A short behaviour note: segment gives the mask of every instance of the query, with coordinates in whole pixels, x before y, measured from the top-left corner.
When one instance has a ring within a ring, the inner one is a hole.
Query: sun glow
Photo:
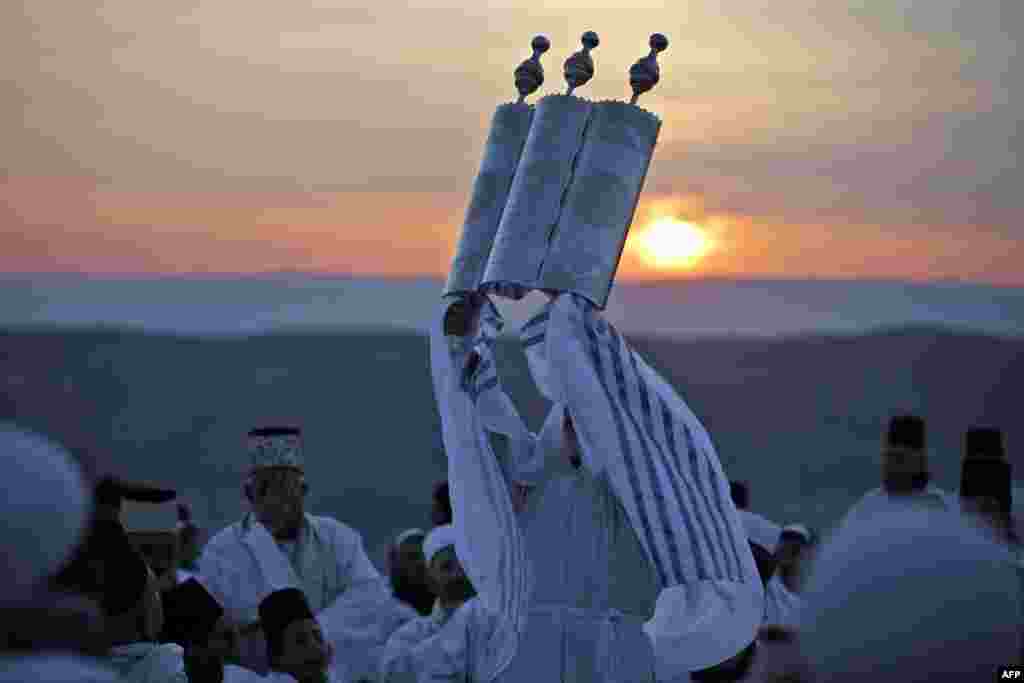
[[[692,223],[669,217],[662,217],[647,224],[633,239],[633,248],[637,255],[646,265],[659,270],[685,270],[694,268],[714,247],[714,242],[703,229]]]

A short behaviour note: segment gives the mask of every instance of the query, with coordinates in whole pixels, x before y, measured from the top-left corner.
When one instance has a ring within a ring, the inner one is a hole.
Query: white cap
[[[456,541],[455,530],[452,525],[443,525],[434,528],[426,537],[423,542],[423,550],[426,562],[429,564],[434,556],[443,549],[450,546],[454,546]]]
[[[786,526],[781,530],[780,535],[785,534],[794,534],[801,537],[805,543],[810,544],[812,541],[813,537],[809,529],[804,524],[791,524]]]
[[[400,533],[396,538],[393,545],[400,546],[406,541],[416,536],[425,536],[425,532],[421,529],[417,528],[410,528]]]
[[[1018,661],[1020,602],[1018,579],[1008,549],[992,542],[951,512],[910,508],[876,515],[869,521],[847,525],[825,544],[812,571],[805,595],[806,607],[801,616],[801,648],[819,674],[836,683],[869,680],[882,682],[911,680],[948,681],[987,680],[997,666]]]
[[[0,530],[0,542],[5,560],[0,572],[0,599],[15,598],[22,595],[40,580],[55,573],[68,558],[81,539],[90,514],[91,494],[83,479],[79,466],[63,448],[41,436],[20,430],[12,425],[0,425],[0,479],[4,484],[4,495],[0,497],[0,519],[5,520]]]

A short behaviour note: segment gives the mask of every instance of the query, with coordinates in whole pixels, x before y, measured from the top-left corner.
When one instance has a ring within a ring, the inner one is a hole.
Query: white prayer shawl
[[[119,683],[121,680],[117,674],[100,660],[92,660],[65,653],[50,652],[48,653],[36,653],[29,655],[0,657],[0,683]]]
[[[287,557],[268,530],[250,514],[222,531],[208,543],[200,560],[200,579],[236,624],[249,624],[259,619],[258,607],[261,600],[274,591],[290,587],[302,589],[327,638],[334,644],[339,661],[346,661],[354,675],[372,674],[376,667],[376,656],[392,632],[415,614],[394,598],[387,583],[369,560],[358,532],[332,518],[307,515],[299,538],[293,545],[291,558]],[[265,643],[263,638],[248,638],[243,645],[245,665],[266,672]]]
[[[959,503],[955,498],[936,486],[930,484],[922,491],[906,495],[893,495],[888,493],[881,487],[870,490],[850,508],[839,524],[837,530],[850,524],[859,524],[867,522],[876,515],[897,513],[909,507],[950,511],[959,511]]]
[[[789,590],[780,576],[773,576],[769,581],[765,594],[765,610],[763,622],[766,625],[774,625],[795,628],[799,628],[799,616],[803,601],[800,595]]]
[[[744,528],[750,541],[764,548],[770,552],[775,553],[780,535],[782,531],[782,527],[774,522],[756,513],[746,510],[738,510]]]
[[[189,683],[184,669],[183,650],[178,644],[159,644],[151,642],[139,642],[112,647],[110,652],[109,661],[113,668],[119,672],[124,683]]]
[[[643,628],[654,645],[657,678],[666,682],[730,658],[753,640],[763,614],[763,590],[739,519],[729,497],[728,485],[705,430],[671,388],[620,340],[610,326],[600,321],[583,301],[564,295],[524,326],[521,336],[536,383],[556,405],[539,437],[530,436],[499,386],[491,355],[493,332],[501,323],[489,302],[483,311],[480,334],[468,343],[447,345],[437,326],[432,331],[433,364],[449,459],[463,452],[476,440],[485,463],[494,462],[483,428],[510,436],[512,459],[504,465],[509,481],[532,484],[551,473],[552,462],[560,462],[561,416],[568,408],[580,437],[587,476],[566,475],[552,480],[550,496],[576,498],[613,526],[621,509],[632,527],[626,536],[607,528],[604,544],[625,541],[634,530],[663,590],[652,621]],[[613,609],[572,608],[572,600],[564,605],[531,605],[527,648],[517,659],[515,675],[530,674],[520,669],[585,665],[579,675],[617,680],[613,669],[624,659],[640,660],[651,645],[632,642],[631,619]],[[453,378],[471,349],[484,359],[467,383],[439,383],[438,368],[443,363]],[[500,542],[504,535],[476,516],[469,516],[470,529],[485,545]],[[587,639],[585,658],[563,651],[556,641],[582,629],[594,637],[577,636],[580,646]],[[476,413],[466,409],[460,422],[444,407],[453,403],[460,389],[478,404]],[[464,495],[477,497],[475,508],[488,506],[478,487],[464,486],[452,494],[457,515]],[[461,424],[473,424],[480,435],[459,441],[455,435]],[[551,507],[555,515],[570,514],[586,526],[579,510],[562,509]],[[563,551],[575,552],[571,537],[562,539]],[[599,561],[613,561],[609,551],[607,546]],[[565,680],[576,680],[568,669]],[[622,675],[643,676],[638,670]],[[540,652],[551,646],[559,652]]]
[[[730,498],[729,485],[707,431],[682,399],[628,344],[588,301],[573,294],[561,294],[523,328],[524,346],[534,349],[531,368],[545,366],[541,390],[570,414],[581,446],[584,464],[594,475],[605,473],[655,570],[661,590],[652,619],[643,627],[653,643],[657,679],[664,682],[723,662],[754,641],[763,615],[763,588],[740,518]]]
[[[486,423],[474,405],[484,383],[498,384],[493,360],[485,356],[475,375],[477,382],[470,386],[463,381],[466,362],[473,348],[490,351],[502,321],[488,300],[481,314],[480,333],[475,339],[450,341],[443,335],[443,317],[450,300],[441,306],[441,313],[431,328],[431,367],[448,463],[448,475],[456,534],[456,553],[478,595],[469,611],[501,621],[501,626],[486,630],[491,639],[483,639],[482,632],[475,634],[473,653],[477,658],[472,667],[481,682],[493,680],[508,666],[514,656],[526,622],[524,610],[531,588],[530,567],[526,559],[523,539],[506,479],[508,475],[492,450],[487,430],[509,434],[513,460],[532,451],[532,437],[519,420],[510,402],[494,412],[493,422]]]

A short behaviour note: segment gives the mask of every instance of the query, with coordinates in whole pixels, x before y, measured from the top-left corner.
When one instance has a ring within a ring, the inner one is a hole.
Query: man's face
[[[267,468],[256,472],[251,481],[252,505],[257,519],[268,528],[273,535],[277,535],[298,529],[302,522],[304,511],[304,501],[307,490],[303,474],[297,470],[286,468]]]
[[[912,492],[916,487],[914,482],[927,473],[927,464],[924,452],[900,447],[889,447],[883,452],[882,461],[882,478],[885,489],[889,492],[899,494]]]
[[[801,540],[794,538],[787,537],[780,540],[776,553],[779,569],[791,569],[797,566],[804,544]]]
[[[293,622],[286,627],[283,634],[281,652],[275,668],[290,674],[300,680],[326,670],[329,664],[329,649],[319,624],[315,619],[304,619]]]
[[[428,566],[428,572],[432,583],[438,595],[442,600],[450,602],[464,601],[476,594],[457,557],[453,546],[448,546],[434,555]]]
[[[389,566],[391,578],[412,581],[421,581],[425,580],[427,572],[426,564],[422,549],[423,536],[417,535],[408,538],[393,548],[389,558],[390,568]]]

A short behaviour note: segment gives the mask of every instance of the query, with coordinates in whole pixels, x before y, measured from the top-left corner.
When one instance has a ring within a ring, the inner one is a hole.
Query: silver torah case
[[[605,308],[651,160],[661,124],[659,118],[635,105],[636,98],[658,81],[656,54],[668,45],[662,35],[651,36],[652,54],[636,63],[630,71],[634,92],[633,102],[590,102],[572,95],[572,91],[593,77],[593,61],[588,52],[598,45],[597,35],[587,31],[582,40],[584,48],[565,61],[566,94],[544,96],[534,108],[524,104],[504,105],[496,111],[444,295],[476,291],[517,298],[532,290],[576,293],[601,309]],[[535,40],[534,69],[539,69]]]

